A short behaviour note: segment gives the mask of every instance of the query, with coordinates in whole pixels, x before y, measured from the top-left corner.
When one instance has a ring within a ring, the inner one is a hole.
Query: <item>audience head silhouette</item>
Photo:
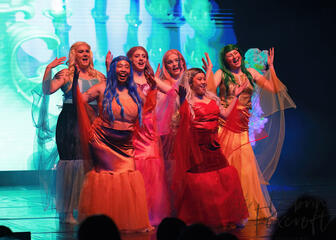
[[[230,233],[225,232],[221,233],[215,236],[213,240],[238,240],[238,239],[235,235],[231,233]]]
[[[12,233],[11,229],[8,227],[1,225],[0,226],[0,237],[10,236]]]
[[[179,238],[179,240],[208,240],[212,239],[216,236],[215,234],[209,227],[205,225],[200,223],[196,223],[186,227],[184,231],[181,234]]]
[[[156,235],[157,239],[158,240],[174,240],[178,239],[179,236],[186,226],[186,224],[181,220],[177,218],[171,217],[166,217],[168,218],[164,218],[158,226]]]
[[[78,240],[106,239],[117,240],[121,240],[120,233],[116,225],[113,220],[109,217],[105,215],[94,215],[85,219],[80,225],[78,231]]]

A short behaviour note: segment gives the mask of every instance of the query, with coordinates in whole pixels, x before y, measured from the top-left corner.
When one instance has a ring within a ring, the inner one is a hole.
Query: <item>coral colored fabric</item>
[[[137,120],[137,106],[127,92],[119,93],[119,99],[124,108],[124,117],[120,116],[120,106],[113,99],[112,106],[116,120],[112,123],[103,115],[96,118],[90,127],[88,113],[85,109],[88,105],[81,102],[80,93],[77,102],[81,134],[83,144],[87,144],[86,151],[88,166],[92,168],[87,172],[80,196],[78,211],[80,221],[91,215],[98,214],[106,214],[114,220],[120,230],[135,231],[140,231],[151,228],[148,216],[145,187],[141,173],[135,169],[133,138],[134,127]]]
[[[155,112],[157,90],[150,90],[146,96],[146,100],[143,107],[142,122],[141,126],[138,125],[134,134],[133,140],[135,155],[134,159],[135,161],[135,168],[142,173],[144,180],[146,191],[149,218],[152,225],[158,225],[164,217],[169,216],[170,210],[170,205],[168,199],[168,190],[164,175],[164,164],[161,152],[160,137],[157,129]]]
[[[150,225],[148,218],[148,213],[143,179],[141,173],[137,171],[116,172],[112,171],[103,171],[97,172],[94,170],[88,172],[82,188],[79,209],[79,219],[82,220],[91,215],[100,214],[104,214],[112,218],[117,225],[119,230],[135,231],[147,229]]]

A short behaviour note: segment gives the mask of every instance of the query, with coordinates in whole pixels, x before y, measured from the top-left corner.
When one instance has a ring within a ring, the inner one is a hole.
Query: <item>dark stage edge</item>
[[[4,225],[10,227],[13,232],[31,232],[31,239],[36,240],[54,239],[61,240],[72,240],[76,239],[76,233],[78,226],[64,224],[60,224],[55,211],[51,210],[44,211],[41,197],[39,187],[35,185],[33,186],[0,186],[0,225]],[[301,194],[307,193],[324,198],[327,202],[332,217],[336,217],[336,200],[335,185],[332,184],[320,185],[288,185],[284,186],[276,185],[269,186],[270,193],[275,206],[280,214],[285,211],[290,204]],[[263,239],[269,239],[270,231],[270,223],[263,221],[264,222],[249,221],[245,228],[231,231],[240,239],[244,240]],[[148,233],[128,234],[122,234],[123,240],[156,240],[156,231]],[[221,232],[223,229],[216,229],[215,232]]]

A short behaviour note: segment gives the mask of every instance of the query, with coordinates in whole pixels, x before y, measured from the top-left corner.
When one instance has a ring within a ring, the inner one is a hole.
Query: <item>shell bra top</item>
[[[89,88],[98,83],[99,83],[99,80],[97,78],[93,78],[88,80],[81,78],[79,78],[78,81],[78,86],[79,88],[81,93],[82,93],[86,92]],[[72,104],[72,91],[70,90],[66,92],[67,88],[68,90],[68,85],[72,83],[68,82],[60,89],[64,92],[64,96],[63,103],[68,103]],[[97,101],[95,100],[89,103],[89,104],[93,105],[97,105]]]

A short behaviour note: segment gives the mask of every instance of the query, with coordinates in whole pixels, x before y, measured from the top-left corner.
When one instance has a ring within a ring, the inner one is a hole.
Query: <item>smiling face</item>
[[[206,92],[206,85],[207,87],[206,77],[204,73],[198,73],[193,77],[190,88],[199,96],[203,96]]]
[[[134,68],[135,71],[140,72],[144,71],[146,64],[148,60],[146,52],[141,49],[137,49],[133,54],[131,57],[132,64]]]
[[[126,83],[130,74],[130,65],[126,60],[122,60],[118,62],[116,66],[116,72],[117,78],[119,83],[122,84]]]
[[[181,61],[178,55],[176,54],[172,54],[168,56],[166,62],[166,68],[169,73],[173,78],[177,79],[179,77],[182,72]]]
[[[233,50],[225,54],[225,60],[227,63],[230,69],[231,70],[235,70],[241,67],[241,62],[242,58],[240,53],[236,50]]]
[[[81,44],[76,48],[75,53],[76,62],[79,68],[80,68],[84,69],[89,67],[90,63],[90,47],[85,44]]]

